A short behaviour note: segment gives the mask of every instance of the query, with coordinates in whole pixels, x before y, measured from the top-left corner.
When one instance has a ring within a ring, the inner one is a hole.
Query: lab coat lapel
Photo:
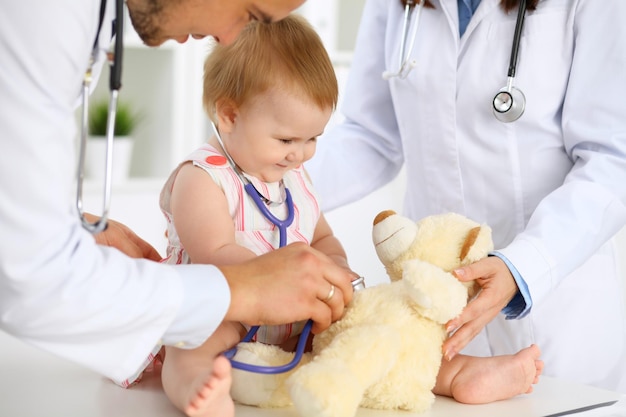
[[[434,7],[441,7],[442,10],[449,24],[450,29],[456,36],[457,39],[459,33],[458,10],[458,5],[457,0],[440,0],[439,5]]]
[[[467,41],[471,34],[477,26],[488,14],[492,12],[494,8],[500,7],[500,0],[481,0],[481,1],[471,19],[461,39],[460,49],[463,49]],[[457,15],[457,31],[458,29],[458,13]]]
[[[461,40],[460,47],[462,49],[466,41],[465,41],[471,34],[474,29],[494,8],[499,7],[501,0],[482,0],[471,19]],[[440,0],[439,5],[444,13],[451,29],[458,39],[459,35],[458,0]]]

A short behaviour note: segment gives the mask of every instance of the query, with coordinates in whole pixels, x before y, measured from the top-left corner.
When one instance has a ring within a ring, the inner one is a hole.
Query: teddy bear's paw
[[[467,302],[468,296],[468,289],[457,279],[453,275],[430,263],[414,259],[405,262],[403,266],[403,281],[407,294],[414,304],[413,307],[423,316],[442,324],[459,315]]]
[[[292,405],[285,386],[286,374],[262,374],[233,369],[232,376],[231,396],[237,403],[261,407],[284,407]],[[233,360],[243,363],[261,366],[275,366],[290,362],[294,354],[286,352],[278,347],[259,343],[240,343]]]
[[[315,362],[302,367],[289,378],[287,382],[292,401],[299,413],[303,417],[354,417],[362,397],[363,390],[357,378],[345,367],[341,361],[326,361],[322,363]]]

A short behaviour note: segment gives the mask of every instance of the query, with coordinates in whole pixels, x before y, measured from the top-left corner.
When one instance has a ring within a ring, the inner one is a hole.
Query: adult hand
[[[467,266],[454,271],[455,276],[461,281],[465,282],[475,280],[481,289],[476,297],[470,301],[459,316],[449,321],[446,325],[447,332],[456,331],[443,345],[443,352],[446,359],[450,360],[459,352],[507,305],[518,291],[517,285],[507,266],[500,258],[493,256],[481,260]]]
[[[96,243],[116,248],[132,258],[143,258],[155,261],[163,259],[156,250],[148,243],[139,237],[126,226],[116,221],[108,219],[107,224],[107,229],[99,233],[94,236]],[[84,215],[85,219],[92,223],[97,221],[100,218],[91,214],[85,213]]]
[[[231,292],[231,302],[226,318],[252,325],[281,324],[312,318],[314,323],[312,329],[313,333],[318,333],[325,329],[333,322],[342,317],[345,306],[352,298],[353,292],[351,281],[355,278],[355,274],[339,266],[327,256],[303,243],[294,243],[241,264],[224,266],[219,267],[229,283]]]

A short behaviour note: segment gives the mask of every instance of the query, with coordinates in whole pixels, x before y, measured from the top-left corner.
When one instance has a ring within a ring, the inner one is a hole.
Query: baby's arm
[[[315,230],[311,245],[312,247],[330,257],[338,265],[350,270],[347,260],[347,256],[343,247],[339,241],[334,235],[330,226],[326,220],[323,214],[321,214]]]
[[[223,192],[207,173],[202,169],[187,163],[179,171],[173,185],[171,200],[171,208],[175,227],[181,242],[191,259],[193,263],[208,263],[218,265],[236,264],[257,257],[253,252],[237,244],[235,240],[235,230],[233,221],[230,215],[226,198]]]

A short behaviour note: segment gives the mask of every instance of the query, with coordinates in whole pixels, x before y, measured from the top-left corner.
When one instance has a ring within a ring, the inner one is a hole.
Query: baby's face
[[[310,99],[299,95],[291,94],[279,89],[274,89],[258,96],[238,109],[226,145],[230,154],[239,167],[246,173],[254,176],[265,182],[277,182],[290,170],[299,166],[314,156],[317,137],[322,134],[332,112],[331,108],[321,108]]]

